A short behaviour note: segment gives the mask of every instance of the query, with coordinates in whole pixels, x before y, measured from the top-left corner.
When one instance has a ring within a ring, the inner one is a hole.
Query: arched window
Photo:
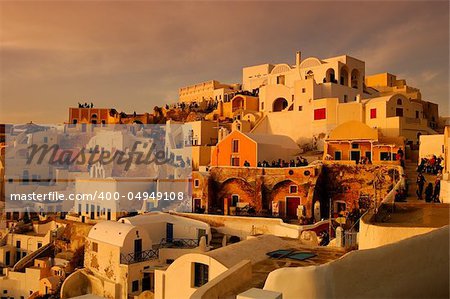
[[[351,75],[351,87],[356,89],[359,88],[359,80],[360,74],[358,70],[357,69],[353,69]]]
[[[341,69],[340,76],[340,84],[343,85],[348,86],[348,71],[346,67],[342,67]]]
[[[402,99],[398,98],[397,101],[397,105],[402,105]]]
[[[334,69],[331,68],[327,70],[326,75],[325,81],[327,82],[336,83],[337,83],[336,79],[335,78],[335,73]]]

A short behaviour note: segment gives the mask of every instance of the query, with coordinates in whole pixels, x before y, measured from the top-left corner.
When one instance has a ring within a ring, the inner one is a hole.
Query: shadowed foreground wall
[[[276,270],[270,273],[263,289],[283,292],[283,299],[296,298],[390,298],[449,298],[449,225],[434,231],[373,249],[353,251],[344,256],[340,259],[317,267],[285,268]]]

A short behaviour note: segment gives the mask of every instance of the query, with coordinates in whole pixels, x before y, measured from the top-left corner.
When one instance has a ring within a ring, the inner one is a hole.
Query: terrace
[[[160,244],[158,244],[152,249],[136,252],[125,254],[121,254],[120,259],[120,264],[128,264],[126,265],[142,262],[151,260],[155,260],[159,258],[159,249],[164,248],[191,249],[199,246],[199,240],[195,239],[175,238],[171,240],[162,239]]]

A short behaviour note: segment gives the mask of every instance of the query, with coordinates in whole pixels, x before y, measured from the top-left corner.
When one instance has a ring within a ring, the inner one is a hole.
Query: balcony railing
[[[139,252],[134,252],[126,254],[120,254],[120,264],[131,264],[135,263],[142,262],[159,258],[159,248],[194,248],[199,246],[199,240],[195,239],[174,238],[173,240],[162,239],[157,249],[151,249]]]
[[[158,259],[159,254],[158,250],[154,250],[150,249],[151,250],[147,250],[139,252],[135,252],[127,254],[121,254],[120,261],[121,259],[121,264],[131,264],[150,260],[154,259]]]
[[[163,239],[161,241],[160,246],[165,248],[169,247],[174,248],[193,248],[198,247],[199,243],[200,242],[196,239],[187,239],[179,238],[175,238],[171,240]]]

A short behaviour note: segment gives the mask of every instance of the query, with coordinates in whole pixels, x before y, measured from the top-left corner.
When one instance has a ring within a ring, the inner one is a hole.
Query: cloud
[[[325,58],[346,53],[366,61],[366,74],[387,71],[400,74],[411,83],[422,89],[423,96],[448,106],[448,2],[366,2],[290,2],[92,2],[52,2],[1,2],[0,29],[1,80],[0,103],[0,122],[18,122],[33,119],[37,122],[60,122],[65,120],[68,109],[82,98],[89,98],[98,106],[114,107],[127,111],[150,111],[156,105],[176,100],[177,90],[181,86],[212,79],[230,82],[240,82],[242,67],[262,63],[294,62],[294,51],[301,50],[304,57],[313,56]],[[55,113],[47,113],[50,106]]]

